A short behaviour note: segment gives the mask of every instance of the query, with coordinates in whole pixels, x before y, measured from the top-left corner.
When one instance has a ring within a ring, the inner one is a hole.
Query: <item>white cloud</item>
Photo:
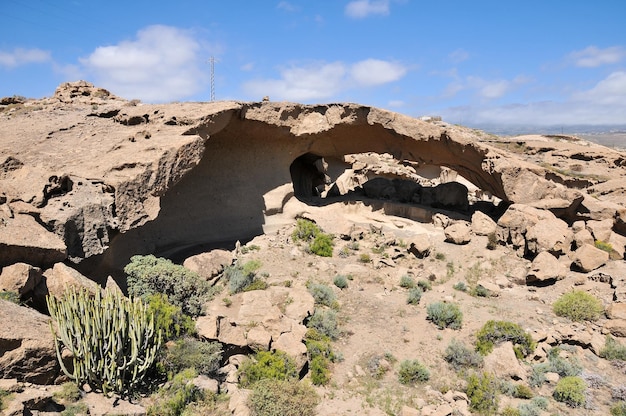
[[[206,68],[201,69],[200,44],[187,32],[174,27],[158,25],[154,25],[141,30],[137,34],[136,39],[123,41],[116,45],[98,47],[86,58],[79,60],[89,71],[95,74],[96,83],[125,98],[137,98],[151,102],[159,102],[175,100],[190,96],[202,89],[206,81]]]
[[[450,61],[456,64],[460,63],[467,60],[470,56],[468,52],[462,49],[457,49],[449,54],[448,57]]]
[[[304,101],[328,99],[341,92],[351,88],[377,86],[398,80],[407,72],[406,68],[397,63],[373,59],[369,59],[349,65],[341,62],[326,63],[318,62],[304,66],[293,65],[280,71],[280,79],[261,79],[249,81],[242,86],[247,95],[258,97],[268,95],[277,100]]]
[[[345,65],[339,62],[326,64],[324,63],[318,63],[303,67],[299,67],[293,66],[280,71],[281,78],[277,79],[257,80],[248,82],[243,85],[244,90],[249,94],[257,96],[264,96],[268,95],[275,99],[295,101],[303,101],[328,98],[341,89],[342,83],[346,73]]]
[[[250,62],[243,64],[240,68],[240,70],[247,72],[251,71],[253,70],[255,66],[254,62]]]
[[[354,64],[351,69],[351,75],[354,80],[361,85],[366,86],[371,86],[383,84],[395,81],[401,78],[406,74],[407,70],[405,67],[400,64],[376,59],[367,59]]]
[[[3,51],[0,51],[0,67],[13,68],[24,65],[36,63],[44,63],[52,60],[50,52],[35,48],[31,49],[16,48],[12,51],[7,52]]]
[[[298,10],[296,6],[287,1],[281,1],[277,4],[277,8],[280,9],[284,10],[288,12],[294,12]]]
[[[385,16],[389,14],[389,0],[354,0],[347,4],[345,8],[345,14],[349,17],[358,19],[367,17],[371,15],[381,15]]]
[[[574,61],[576,66],[583,67],[596,67],[609,64],[613,64],[622,61],[626,56],[626,51],[623,47],[617,46],[600,49],[595,46],[590,46],[582,50],[573,52],[569,56],[570,59]]]
[[[444,119],[453,122],[457,122],[477,124],[501,124],[535,126],[575,125],[626,124],[624,117],[626,113],[626,71],[617,71],[600,81],[592,88],[588,90],[575,92],[561,100],[509,104],[500,106],[480,105],[475,105],[451,108],[442,112]]]
[[[622,71],[618,71],[612,73],[606,78],[597,83],[594,87],[586,91],[576,93],[573,95],[573,99],[580,102],[586,102],[591,104],[611,106],[620,106],[626,109],[626,72]],[[626,118],[622,121],[626,122]]]
[[[474,76],[468,76],[464,79],[460,79],[454,70],[450,75],[455,80],[449,84],[444,91],[443,96],[448,98],[453,96],[464,90],[474,90],[480,99],[491,100],[501,98],[521,85],[530,81],[525,76],[519,76],[511,80],[503,79],[496,79],[492,80]]]

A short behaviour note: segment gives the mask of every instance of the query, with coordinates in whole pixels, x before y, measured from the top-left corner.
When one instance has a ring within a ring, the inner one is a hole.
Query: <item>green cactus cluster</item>
[[[59,298],[48,296],[47,302],[51,317],[56,321],[56,328],[51,321],[51,326],[55,341],[57,357],[63,372],[80,386],[86,383],[95,389],[101,390],[106,394],[115,393],[126,396],[135,389],[155,360],[161,345],[161,331],[156,330],[153,316],[146,305],[139,299],[126,298],[123,294],[117,291],[110,291],[91,293],[84,289],[77,290],[72,288],[68,290]],[[62,352],[65,347],[72,353],[73,364],[70,372],[62,360]]]

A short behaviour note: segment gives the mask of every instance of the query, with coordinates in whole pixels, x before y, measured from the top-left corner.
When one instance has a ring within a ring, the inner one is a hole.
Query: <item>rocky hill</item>
[[[17,294],[21,307],[0,299],[1,322],[0,346],[0,391],[13,391],[7,414],[52,414],[64,407],[51,395],[62,381],[46,313],[46,295],[60,295],[69,284],[97,291],[99,286],[127,288],[125,268],[134,254],[166,257],[197,273],[217,288],[228,284],[224,269],[253,262],[265,289],[229,294],[227,288],[205,304],[196,324],[200,339],[219,342],[225,353],[212,390],[227,394],[231,414],[248,414],[247,390],[238,383],[238,369],[245,356],[260,350],[285,350],[297,364],[301,378],[310,379],[311,354],[304,341],[314,312],[325,308],[310,288],[319,284],[334,295],[340,329],[332,348],[341,358],[332,362],[330,381],[315,388],[321,398],[316,415],[368,414],[439,415],[477,413],[466,371],[458,371],[445,358],[451,345],[477,346],[479,332],[490,319],[517,324],[533,338],[533,351],[516,358],[513,339],[503,339],[477,369],[500,380],[499,412],[521,409],[529,414],[606,414],[626,398],[623,360],[606,360],[606,342],[626,337],[626,264],[626,154],[570,136],[526,136],[504,138],[440,121],[423,121],[380,109],[353,104],[304,105],[273,101],[151,104],[124,100],[85,82],[61,84],[53,97],[35,100],[7,96],[0,106],[0,291]],[[556,313],[553,304],[571,291],[589,293],[603,306],[599,317],[575,321]],[[297,219],[308,219],[333,238],[331,257],[318,257],[306,243],[294,240]],[[584,403],[572,408],[554,398],[559,381],[569,375],[581,376],[586,386]],[[83,394],[91,414],[143,414],[149,401],[114,407],[99,394]],[[408,386],[397,381],[402,361],[417,359],[429,369],[430,380]],[[457,306],[464,317],[459,329],[433,324],[431,305],[440,303]],[[546,403],[511,393],[519,385],[528,386],[532,396],[546,398]],[[408,281],[422,282],[418,300]],[[558,370],[566,364],[573,374]]]

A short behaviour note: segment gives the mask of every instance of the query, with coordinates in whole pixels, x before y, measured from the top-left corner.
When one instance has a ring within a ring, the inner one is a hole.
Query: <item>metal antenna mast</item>
[[[213,56],[211,56],[208,61],[210,64],[210,78],[211,98],[211,102],[215,102],[215,89],[214,72],[215,62],[217,62],[217,59]]]

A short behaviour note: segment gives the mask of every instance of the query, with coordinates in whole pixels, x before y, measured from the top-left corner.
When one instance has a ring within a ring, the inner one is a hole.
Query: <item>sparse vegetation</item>
[[[604,311],[602,303],[598,298],[584,291],[578,290],[574,290],[564,294],[553,304],[553,309],[556,315],[566,317],[573,321],[592,321],[597,320]]]
[[[11,394],[11,393],[3,389],[0,389],[0,411],[2,411],[4,410],[6,406],[6,401],[7,403],[9,398],[10,400]]]
[[[181,308],[184,313],[193,317],[200,315],[202,311],[202,305],[214,295],[215,291],[208,282],[195,273],[166,259],[156,257],[152,255],[131,257],[131,262],[123,269],[128,277],[128,291],[130,295],[140,297],[146,300],[152,295],[159,293],[166,295],[169,302]]]
[[[312,328],[316,330],[323,335],[328,336],[332,340],[336,340],[339,336],[340,332],[338,328],[337,317],[335,310],[326,310],[316,309],[315,312],[308,321],[307,326],[308,328]]]
[[[303,242],[308,244],[307,250],[317,255],[324,257],[332,257],[334,244],[332,235],[323,233],[320,227],[311,221],[304,219],[297,219],[296,227],[292,233],[292,239],[296,242]]]
[[[298,382],[269,379],[258,381],[252,388],[252,392],[249,398],[248,404],[253,416],[315,416],[315,408],[319,402],[319,398],[313,389],[304,382]]]
[[[527,356],[534,351],[535,345],[530,334],[526,332],[517,324],[506,321],[499,321],[489,320],[476,335],[477,339],[476,349],[483,355],[489,354],[493,349],[495,345],[507,341],[511,341],[515,352],[519,359]]]
[[[239,369],[239,382],[242,387],[249,387],[258,381],[266,379],[281,380],[293,380],[297,378],[297,371],[295,363],[292,358],[285,353],[277,350],[272,352],[266,351],[260,351],[255,354],[254,358],[250,358],[243,362]]]
[[[261,267],[261,262],[257,260],[250,260],[242,265],[236,264],[225,268],[223,275],[228,284],[230,293],[233,294],[247,291],[267,288],[267,283],[256,275],[257,270]]]
[[[548,352],[548,362],[538,364],[533,366],[529,382],[530,386],[539,386],[545,382],[545,373],[550,372],[557,373],[560,377],[577,376],[581,374],[583,369],[575,357],[567,358],[562,357],[560,354],[561,349],[559,347],[555,347]]]
[[[626,361],[626,346],[624,346],[618,341],[609,335],[607,335],[605,340],[605,344],[602,350],[599,352],[599,356],[608,360],[619,360]]]
[[[156,293],[148,296],[146,299],[148,306],[149,312],[153,314],[156,329],[161,331],[164,342],[176,338],[195,333],[195,323],[192,318],[184,314],[179,306],[174,305],[169,302],[167,296],[161,293]]]
[[[585,393],[586,387],[584,380],[582,378],[575,376],[568,376],[570,377],[565,377],[559,380],[554,390],[553,395],[555,400],[566,403],[569,407],[582,407],[586,401]]]
[[[199,374],[210,375],[214,374],[219,368],[222,356],[222,347],[220,343],[214,342],[202,341],[194,338],[186,337],[180,339],[172,346],[167,349],[165,353],[162,361],[167,371],[171,374],[175,374],[181,372],[182,370],[190,368]]]
[[[471,296],[482,297],[487,297],[491,296],[491,291],[479,284],[475,285],[470,292]]]
[[[444,356],[445,361],[447,362],[457,371],[470,368],[480,368],[483,364],[483,358],[481,354],[467,347],[461,342],[453,339],[446,349]]]
[[[610,411],[612,416],[626,416],[626,401],[621,401],[612,405]]]
[[[488,244],[487,242],[486,248],[490,250],[494,250],[497,248],[498,244],[498,240],[495,232],[492,232],[487,235],[488,239]]]
[[[413,277],[412,277],[408,275],[402,275],[400,279],[400,287],[404,288],[409,289],[416,287],[416,283]]]
[[[322,233],[316,236],[312,242],[309,247],[312,253],[322,257],[332,257],[334,244],[332,235]]]
[[[400,367],[398,371],[398,380],[403,384],[414,384],[420,382],[428,381],[430,377],[430,373],[428,369],[422,364],[417,360],[404,360],[400,363]]]
[[[473,373],[468,376],[466,393],[470,402],[470,409],[482,415],[495,415],[498,408],[499,399],[498,396],[498,382],[493,376],[484,372],[480,374]]]
[[[20,297],[18,293],[13,291],[7,291],[3,290],[1,291],[0,292],[0,299],[2,299],[16,304],[20,304],[21,302]]]
[[[346,276],[342,275],[336,275],[333,281],[334,285],[337,287],[341,289],[344,289],[348,287],[348,280]]]
[[[453,286],[453,289],[463,292],[465,292],[467,291],[467,287],[465,283],[466,282],[460,281]]]
[[[358,260],[362,263],[369,263],[372,261],[370,255],[366,253],[362,253],[361,255],[360,253]]]
[[[312,283],[308,285],[308,290],[314,298],[316,304],[327,306],[331,307],[335,301],[336,303],[336,296],[331,287],[325,284],[319,283]]]
[[[147,416],[177,416],[182,415],[186,407],[191,403],[201,401],[204,397],[203,391],[190,382],[198,374],[192,369],[187,369],[174,376],[172,380],[161,388],[157,394],[154,402],[147,410]]]
[[[456,329],[460,329],[462,325],[462,313],[456,304],[441,302],[437,302],[427,305],[427,319],[431,321],[441,329],[447,328]]]
[[[417,286],[420,288],[425,292],[429,290],[432,290],[432,284],[430,281],[423,279],[422,279],[417,282]]]
[[[66,382],[61,385],[61,389],[53,394],[54,399],[64,404],[67,404],[77,402],[81,397],[81,393],[79,388],[77,384],[73,382]]]
[[[610,253],[613,251],[613,248],[611,244],[603,241],[601,240],[595,240],[594,244],[596,248],[607,252]]]
[[[420,302],[423,292],[421,288],[419,287],[414,287],[410,289],[409,289],[407,297],[407,303],[412,305],[416,305]]]

